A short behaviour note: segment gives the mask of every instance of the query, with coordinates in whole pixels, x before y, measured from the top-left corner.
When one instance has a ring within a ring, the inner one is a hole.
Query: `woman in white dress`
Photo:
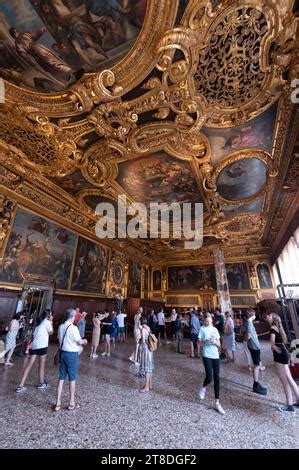
[[[14,364],[10,362],[13,353],[16,346],[16,340],[18,333],[18,332],[21,327],[20,321],[23,317],[23,312],[19,312],[14,315],[14,316],[9,325],[7,328],[8,331],[6,336],[5,345],[4,351],[0,353],[0,358],[6,356],[5,361],[5,366],[11,366]]]
[[[143,313],[143,308],[139,307],[137,312],[134,317],[134,333],[135,343],[136,345],[135,350],[130,357],[130,360],[135,363],[137,363],[138,352],[140,337],[141,339],[141,324],[140,320]]]
[[[222,338],[222,346],[225,352],[226,356],[227,362],[235,362],[235,355],[236,345],[235,340],[234,323],[233,321],[231,312],[226,311],[225,314],[224,332]]]
[[[143,392],[149,392],[152,388],[152,378],[154,367],[153,356],[153,352],[149,350],[148,341],[149,335],[151,331],[147,323],[147,318],[143,316],[141,319],[141,336],[139,344],[139,351],[140,370],[145,376],[145,383],[143,387],[138,391]]]

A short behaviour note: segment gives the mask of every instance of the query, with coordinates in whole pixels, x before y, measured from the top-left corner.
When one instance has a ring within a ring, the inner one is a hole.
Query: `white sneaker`
[[[225,415],[225,411],[224,410],[220,404],[221,403],[217,402],[215,404],[215,408],[220,414]]]
[[[94,354],[93,353],[92,358],[97,358],[98,356],[98,354]]]
[[[200,400],[204,400],[206,391],[206,388],[204,387],[202,387],[199,392],[199,396]]]
[[[262,365],[261,367],[260,365],[260,371],[265,371],[266,367]]]
[[[106,356],[106,352],[104,352],[100,355],[102,356]]]

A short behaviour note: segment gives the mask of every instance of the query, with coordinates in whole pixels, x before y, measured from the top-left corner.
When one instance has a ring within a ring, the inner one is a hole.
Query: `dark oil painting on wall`
[[[229,289],[234,290],[245,290],[250,289],[250,284],[248,272],[246,263],[236,263],[234,264],[226,264],[226,269],[229,288]]]
[[[168,267],[168,290],[187,290],[185,291],[200,289],[212,288],[216,289],[216,284],[215,271],[213,266],[185,266],[181,267]]]
[[[79,237],[71,286],[71,290],[77,291],[92,292],[100,294],[106,294],[106,283],[108,270],[109,256],[109,249],[82,237]]]
[[[141,296],[141,265],[131,260],[129,261],[128,274],[128,286],[127,297],[138,298],[142,297]]]
[[[144,269],[144,291],[148,291],[148,285],[149,277],[149,273],[148,269]]]
[[[259,285],[261,289],[264,289],[273,288],[270,271],[268,265],[264,263],[263,263],[256,265],[256,270],[258,275]]]
[[[78,79],[86,71],[107,69],[124,57],[135,41],[143,24],[146,8],[147,0],[7,0],[0,1],[0,73],[2,77],[20,86],[27,87],[40,92],[53,92],[62,90]]]
[[[22,273],[28,273],[44,275],[54,278],[56,287],[60,289],[67,289],[70,275],[75,241],[75,235],[74,233],[31,213],[19,208],[17,212],[6,249],[0,274],[0,279],[2,282],[22,284],[23,282]]]
[[[162,287],[162,283],[161,272],[160,270],[156,270],[154,271],[153,272],[153,290],[158,291],[160,291]]]

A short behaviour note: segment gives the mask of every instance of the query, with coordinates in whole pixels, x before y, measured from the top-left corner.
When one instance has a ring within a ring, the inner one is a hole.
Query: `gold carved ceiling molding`
[[[146,19],[139,36],[129,54],[110,70],[85,74],[78,82],[62,93],[45,95],[22,89],[6,82],[6,104],[0,115],[0,141],[6,165],[27,181],[14,189],[30,200],[89,230],[94,228],[95,216],[83,200],[89,194],[110,197],[115,200],[122,189],[117,185],[118,164],[163,149],[176,158],[190,162],[207,211],[205,218],[205,234],[232,245],[242,238],[238,248],[241,253],[243,243],[256,241],[256,250],[265,226],[267,212],[274,190],[286,128],[293,107],[287,99],[290,88],[282,74],[288,67],[291,78],[298,66],[298,50],[295,45],[297,23],[292,13],[293,0],[280,1],[268,0],[239,2],[224,0],[213,8],[213,2],[189,0],[180,24],[174,28],[178,0],[153,0],[148,3]],[[284,88],[280,115],[284,117],[279,123],[272,157],[258,149],[231,154],[217,166],[212,166],[210,142],[201,131],[202,126],[224,128],[242,124],[259,115],[281,97]],[[217,191],[217,177],[226,166],[241,158],[258,158],[267,166],[267,182],[259,192],[242,201],[229,201],[230,205],[239,205],[252,201],[261,194],[266,194],[262,215],[246,214],[225,218],[222,207],[225,201]],[[42,187],[49,195],[52,187],[46,176],[56,177],[71,174],[78,168],[93,188],[82,191],[76,199],[59,191],[52,195],[52,207],[45,203],[49,196],[42,196]],[[174,251],[170,241],[156,240],[150,243],[122,241],[117,244],[127,250],[139,248],[141,256],[167,256]],[[200,252],[188,253],[189,258],[209,256],[210,247],[203,247]],[[88,145],[88,137],[96,134],[96,142]],[[138,88],[136,96],[131,91]]]

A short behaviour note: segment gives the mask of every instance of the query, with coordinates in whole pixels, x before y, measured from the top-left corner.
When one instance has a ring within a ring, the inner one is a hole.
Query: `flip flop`
[[[66,408],[70,411],[75,410],[75,409],[79,409],[80,408],[80,404],[78,403],[74,404],[76,405],[70,405]]]

